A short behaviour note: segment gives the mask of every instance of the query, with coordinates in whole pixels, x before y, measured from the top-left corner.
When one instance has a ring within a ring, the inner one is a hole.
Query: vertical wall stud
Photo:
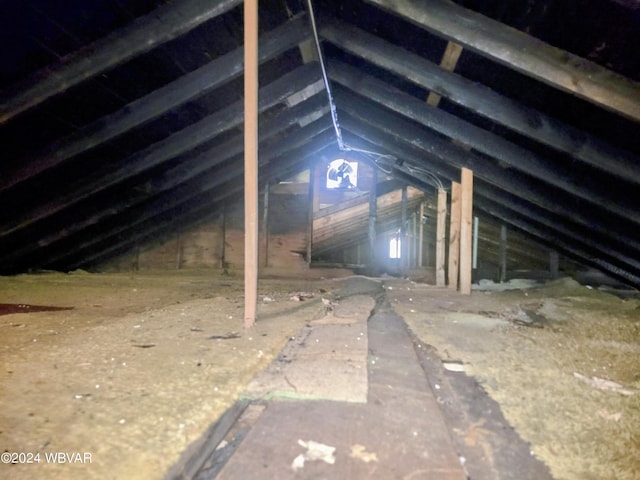
[[[460,292],[463,294],[471,294],[472,270],[472,255],[473,231],[472,227],[473,215],[473,173],[470,169],[463,168],[461,174],[461,219],[460,242]]]
[[[449,288],[457,290],[459,286],[459,270],[460,248],[460,241],[461,187],[460,183],[456,182],[452,182],[451,191],[451,205],[450,218],[449,241],[448,279]]]
[[[446,190],[438,188],[437,205],[436,245],[436,286],[445,286],[445,256],[446,225],[447,203],[447,195]]]
[[[244,81],[245,103],[244,154],[245,177],[244,184],[245,218],[245,248],[244,252],[245,294],[244,327],[249,328],[255,324],[257,306],[258,266],[258,64],[258,0],[244,0]]]

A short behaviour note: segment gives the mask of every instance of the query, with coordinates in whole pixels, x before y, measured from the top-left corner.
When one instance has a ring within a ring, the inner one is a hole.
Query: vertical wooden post
[[[244,0],[244,91],[245,95],[244,158],[245,177],[244,182],[245,218],[245,248],[244,252],[245,294],[244,327],[248,328],[253,326],[256,318],[258,277],[257,273],[258,265],[258,64],[258,0]]]
[[[460,232],[461,198],[461,185],[457,182],[452,182],[451,191],[450,229],[449,232],[449,250],[448,273],[448,284],[449,288],[457,290],[459,286],[459,270],[460,248]]]
[[[270,185],[268,181],[265,185],[264,193],[263,208],[263,252],[264,256],[263,263],[264,267],[268,267],[269,263],[269,215]]]
[[[436,286],[445,286],[445,249],[446,227],[447,199],[447,195],[446,190],[438,188],[437,205],[436,245],[436,263],[435,267],[436,271]]]
[[[306,257],[307,266],[310,268],[311,264],[312,246],[313,240],[313,232],[314,214],[317,210],[317,204],[318,191],[317,189],[318,173],[317,163],[311,162],[309,166],[309,173],[308,204],[308,215],[307,234]]]
[[[461,178],[461,218],[460,241],[460,292],[463,294],[471,294],[472,270],[472,245],[473,241],[472,236],[473,232],[472,228],[473,214],[473,171],[462,167]]]
[[[478,243],[479,223],[479,219],[476,215],[473,218],[473,225],[472,248],[472,269],[475,270],[477,269],[478,251]]]
[[[407,205],[408,201],[407,194],[407,186],[403,186],[402,190],[401,203],[401,236],[400,234],[401,242],[401,256],[400,260],[401,264],[401,275],[406,278],[407,274],[407,259],[408,255],[407,228]]]
[[[423,201],[420,205],[419,233],[418,236],[418,268],[423,268],[423,259],[424,237],[425,211],[425,202]]]
[[[499,255],[499,282],[502,283],[506,281],[507,277],[507,230],[506,225],[502,224],[500,228]]]
[[[555,250],[551,250],[549,256],[549,261],[550,275],[552,279],[558,278],[559,274],[559,253]]]
[[[220,232],[221,240],[219,252],[219,267],[224,270],[225,266],[226,246],[226,216],[224,207],[220,216]]]
[[[182,259],[182,234],[180,230],[179,229],[177,233],[176,248],[176,270],[180,270],[181,269]]]
[[[369,193],[369,210],[368,229],[369,251],[369,269],[372,274],[377,271],[376,246],[376,233],[377,211],[377,169],[374,165],[372,173],[372,182]]]
[[[320,208],[321,192],[321,186],[323,181],[326,182],[326,172],[322,171],[323,162],[318,161],[314,163],[310,166],[310,182],[313,187],[313,212],[318,212]]]

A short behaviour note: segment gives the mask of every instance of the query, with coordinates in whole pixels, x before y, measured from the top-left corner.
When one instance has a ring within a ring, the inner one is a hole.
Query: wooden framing
[[[460,244],[460,229],[461,207],[461,186],[459,182],[451,182],[451,189],[450,225],[449,234],[449,247],[448,270],[448,284],[449,288],[457,290],[459,286]]]
[[[460,292],[463,294],[471,294],[472,270],[472,245],[473,241],[472,236],[473,231],[472,227],[473,217],[473,172],[467,168],[463,168],[461,172],[461,218],[460,241]]]
[[[502,283],[507,280],[507,227],[503,223],[500,227],[499,250],[499,282]]]
[[[423,0],[419,2],[402,0],[366,0],[371,3],[394,12],[415,24],[449,40],[454,41],[471,50],[555,87],[578,96],[595,104],[626,116],[635,121],[640,121],[640,85],[614,72],[589,61],[554,47],[526,34],[446,0]]]
[[[435,263],[436,271],[436,286],[445,286],[445,266],[446,252],[445,248],[446,234],[447,199],[447,192],[443,189],[438,189],[437,200],[437,214],[436,237],[436,259]]]
[[[245,299],[244,318],[244,328],[250,328],[255,324],[257,305],[258,266],[258,98],[258,0],[244,0],[245,63],[244,88],[245,95],[244,134],[245,141],[244,156],[245,175],[244,182],[245,220],[244,264]]]

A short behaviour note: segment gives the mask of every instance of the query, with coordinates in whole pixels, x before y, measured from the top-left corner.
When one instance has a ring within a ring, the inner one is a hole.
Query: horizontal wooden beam
[[[160,88],[128,104],[121,109],[100,119],[70,136],[58,141],[47,148],[47,152],[30,159],[15,172],[7,172],[0,179],[0,192],[65,162],[144,123],[156,118],[185,103],[208,93],[242,74],[243,70],[243,46],[228,53]],[[260,40],[259,61],[264,62],[293,47],[311,35],[306,25],[306,17],[300,15],[262,36]]]
[[[223,109],[218,111],[121,161],[117,167],[105,173],[99,174],[93,179],[83,179],[81,184],[70,186],[66,194],[41,205],[0,227],[0,239],[12,234],[17,231],[93,196],[97,193],[144,172],[192,149],[241,124],[243,120],[243,101],[238,101]],[[260,89],[259,109],[261,112],[283,101],[287,98],[319,80],[320,72],[317,64],[310,63],[302,66]]]
[[[80,83],[147,51],[184,34],[203,23],[230,10],[242,2],[238,0],[183,0],[179,2],[171,2],[134,21],[129,25],[115,32],[53,65],[48,66],[26,83],[13,88],[14,92],[9,92],[10,96],[0,99],[0,124],[5,123],[11,118]]]
[[[640,121],[640,84],[594,63],[550,45],[515,29],[446,0],[367,0],[368,2],[399,15],[414,24],[449,40],[454,41],[477,53],[553,86],[636,121]]]
[[[631,182],[640,184],[640,158],[632,153],[610,144],[584,131],[567,124],[500,94],[483,85],[442,69],[435,64],[419,56],[383,40],[378,37],[336,19],[331,19],[321,30],[322,36],[336,46],[369,62],[407,79],[424,88],[445,97],[450,101],[536,141],[544,144],[584,162],[593,167]]]
[[[379,161],[380,166],[392,170],[396,176],[398,172],[403,172],[413,178],[419,178],[429,185],[433,185],[433,175],[449,181],[453,180],[458,181],[459,177],[456,167],[468,165],[474,167],[477,176],[476,191],[497,196],[505,203],[528,203],[532,209],[536,205],[543,214],[568,227],[572,225],[603,238],[611,238],[613,248],[627,250],[632,249],[640,255],[640,241],[633,236],[624,223],[613,226],[601,221],[595,210],[586,211],[579,206],[575,206],[570,196],[525,180],[522,176],[479,158],[472,152],[467,152],[460,148],[453,148],[442,154],[428,152],[413,143],[412,139],[425,133],[413,125],[397,119],[382,121],[383,113],[377,110],[370,110],[363,112],[353,110],[345,110],[349,105],[341,101],[342,111],[340,112],[341,122],[346,130],[358,136],[356,140],[347,134],[350,144],[356,145],[360,142],[359,148],[380,151],[398,158],[400,162],[386,161],[383,156]],[[428,136],[435,142],[441,141],[436,137]],[[526,209],[522,214],[526,216]]]
[[[553,241],[562,241],[562,245],[574,247],[569,250],[574,258],[580,258],[580,254],[585,255],[584,262],[589,263],[620,278],[624,277],[629,282],[633,282],[636,275],[634,271],[637,261],[627,253],[628,249],[615,248],[611,245],[604,245],[592,239],[590,235],[581,235],[568,228],[560,221],[548,221],[547,226],[534,230],[539,233],[545,230],[548,234],[546,238],[537,234],[533,237],[544,243],[553,245]],[[477,208],[511,225],[515,221],[526,224],[535,222],[527,216],[535,217],[528,210],[502,214],[509,216],[501,216],[485,209],[486,191],[482,185],[496,185],[499,189],[491,191],[498,195],[500,190],[515,189],[513,194],[518,197],[523,194],[517,190],[528,191],[526,184],[519,185],[517,180],[503,183],[504,172],[498,168],[490,167],[486,161],[466,162],[462,164],[476,167],[474,174],[477,178],[475,190]],[[385,148],[391,153],[395,153],[402,162],[391,162],[382,166],[390,169],[397,175],[399,171],[405,178],[412,178],[426,183],[430,176],[420,173],[425,162],[425,155],[413,154],[408,149],[395,146],[393,141],[385,141]],[[412,144],[411,131],[403,125],[398,125],[397,120],[390,119],[381,120],[382,115],[374,115],[370,112],[360,112],[365,118],[376,118],[378,122],[388,122],[394,126],[389,129],[402,134],[395,133],[396,139],[407,144]],[[348,132],[356,131],[362,126],[352,123],[350,116],[343,113],[340,115],[342,127]],[[593,260],[595,251],[599,251],[605,260],[597,260],[597,266]],[[457,180],[458,176],[452,174],[447,180]],[[473,157],[472,153],[461,149],[468,157]],[[506,206],[512,203],[507,199],[503,199]],[[345,102],[340,102],[341,107],[345,108]],[[349,134],[344,136],[349,140]],[[409,138],[402,138],[405,134]],[[440,170],[440,174],[447,174]],[[546,218],[543,213],[541,218]],[[425,152],[428,157],[430,153]]]
[[[627,204],[616,198],[617,193],[609,189],[604,192],[599,191],[595,188],[587,188],[575,180],[573,171],[569,171],[559,165],[555,165],[536,154],[491,132],[482,129],[440,109],[429,106],[424,102],[404,92],[341,62],[333,61],[328,64],[329,77],[334,81],[361,95],[365,96],[389,109],[422,125],[449,137],[454,138],[478,151],[496,159],[513,168],[565,191],[625,218],[640,224],[640,212],[635,204]],[[440,145],[445,146],[441,140],[437,144],[416,137],[416,143],[423,143],[427,149],[436,149]]]
[[[196,196],[229,182],[237,181],[242,178],[243,172],[242,163],[236,159],[242,152],[243,136],[239,135],[220,145],[199,154],[163,175],[163,181],[154,182],[153,196],[149,199],[143,198],[133,201],[127,198],[121,199],[111,199],[105,205],[94,205],[94,210],[73,214],[74,224],[62,232],[57,229],[47,235],[40,228],[35,236],[10,249],[10,253],[4,256],[0,265],[14,263],[30,257],[35,250],[52,250],[60,242],[73,246],[70,253],[75,253],[80,247],[87,248],[99,242],[103,237],[116,235],[126,230],[131,224],[162,215],[176,203],[184,203]],[[318,139],[322,142],[327,142],[332,138],[328,135],[322,135],[333,126],[328,117],[324,117],[289,136],[286,142],[281,140],[279,147],[270,146],[261,152],[261,166],[263,167],[275,158],[286,157],[291,149],[303,148],[305,143]],[[290,124],[293,118],[298,118],[302,109],[302,103],[271,121],[262,131],[261,141],[266,140],[277,131],[282,130]],[[59,262],[67,254],[56,254],[50,251],[49,262]],[[100,221],[101,230],[97,233],[91,233],[90,229]],[[224,198],[227,192],[216,191],[217,197]],[[279,166],[273,166],[270,171],[280,172]],[[80,240],[83,234],[88,236],[88,240]],[[304,115],[308,114],[310,108],[305,108]],[[325,104],[326,99],[318,97]],[[306,102],[317,103],[311,99]]]

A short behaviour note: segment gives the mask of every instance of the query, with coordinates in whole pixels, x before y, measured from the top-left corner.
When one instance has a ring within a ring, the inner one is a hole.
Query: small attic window
[[[399,232],[392,237],[389,242],[389,259],[401,259],[401,240]]]
[[[350,162],[343,159],[337,159],[328,164],[326,182],[326,189],[353,189],[357,187],[358,175],[358,162]]]

